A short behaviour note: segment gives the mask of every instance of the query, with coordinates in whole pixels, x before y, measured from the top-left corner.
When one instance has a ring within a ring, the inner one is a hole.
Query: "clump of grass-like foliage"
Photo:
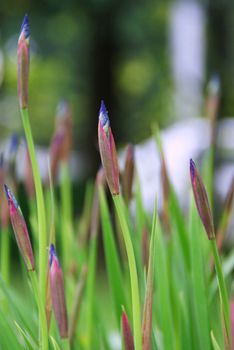
[[[234,256],[233,249],[226,257],[222,251],[222,243],[229,222],[234,193],[232,183],[218,229],[214,228],[211,206],[212,198],[213,155],[214,147],[212,138],[211,147],[201,169],[203,176],[198,171],[194,162],[190,160],[191,189],[193,189],[188,214],[184,215],[168,175],[160,135],[157,130],[155,139],[161,156],[163,199],[162,209],[159,214],[156,203],[153,216],[146,212],[142,201],[141,190],[134,165],[134,146],[128,146],[124,169],[120,174],[116,149],[107,111],[103,101],[99,112],[98,134],[100,154],[103,168],[99,170],[94,184],[87,183],[82,213],[79,217],[74,215],[72,188],[69,170],[69,156],[71,148],[72,120],[69,106],[64,103],[59,107],[55,133],[50,146],[47,182],[42,184],[31,131],[28,107],[29,41],[30,36],[28,19],[25,15],[18,43],[18,91],[20,108],[26,140],[26,158],[25,179],[26,203],[17,203],[17,182],[14,175],[14,167],[1,156],[0,165],[1,204],[0,277],[0,349],[77,349],[92,350],[121,348],[127,350],[187,350],[232,349],[231,320],[231,285]],[[9,220],[10,218],[22,259],[17,257],[23,264],[17,268],[12,260],[12,230]],[[54,192],[54,184],[59,170],[61,175],[58,187],[59,197]],[[29,213],[26,217],[20,209],[21,204],[28,205]],[[99,245],[101,233],[103,242],[104,260]],[[130,208],[131,201],[135,201],[135,211],[133,216]],[[6,181],[6,198],[3,193],[3,185]],[[113,200],[109,202],[107,197],[110,192]],[[133,179],[136,184],[133,190]]]

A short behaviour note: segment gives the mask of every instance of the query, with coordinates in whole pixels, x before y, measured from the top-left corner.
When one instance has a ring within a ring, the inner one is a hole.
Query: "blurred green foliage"
[[[16,53],[18,36],[24,13],[28,12],[30,17],[31,37],[31,54],[29,91],[31,124],[36,141],[43,144],[48,144],[53,128],[56,105],[61,98],[67,99],[72,105],[74,112],[74,122],[75,144],[80,148],[87,148],[87,142],[95,149],[97,119],[100,101],[104,99],[110,114],[113,128],[120,142],[138,142],[151,134],[151,123],[157,119],[160,125],[165,125],[170,115],[170,98],[171,88],[167,47],[167,22],[169,1],[162,1],[145,3],[128,1],[121,4],[116,1],[71,1],[66,2],[42,1],[39,6],[36,2],[23,1],[19,3],[12,1],[0,4],[1,34],[1,49],[4,55],[4,76],[0,91],[0,122],[3,126],[1,134],[21,129],[17,97],[17,78]]]

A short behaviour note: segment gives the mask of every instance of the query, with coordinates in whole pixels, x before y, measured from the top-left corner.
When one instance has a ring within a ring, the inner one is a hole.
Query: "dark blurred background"
[[[35,139],[38,144],[47,145],[53,132],[56,106],[61,98],[65,98],[72,106],[74,117],[74,144],[76,149],[86,155],[91,165],[91,173],[97,167],[99,160],[97,149],[97,124],[98,112],[101,99],[106,103],[115,137],[118,144],[129,142],[138,143],[151,135],[152,124],[156,122],[163,128],[178,119],[204,115],[204,98],[206,94],[206,84],[211,74],[218,72],[221,82],[221,101],[219,117],[232,116],[234,111],[234,0],[220,1],[216,0],[204,1],[160,0],[154,1],[78,0],[60,1],[55,0],[33,1],[8,0],[0,2],[0,137],[4,138],[14,131],[22,131],[17,98],[17,75],[16,56],[17,42],[23,17],[26,12],[30,15],[31,39],[31,58],[29,90],[31,123]]]

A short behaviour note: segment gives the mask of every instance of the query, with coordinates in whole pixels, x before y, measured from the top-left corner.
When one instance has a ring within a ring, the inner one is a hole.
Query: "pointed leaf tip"
[[[28,14],[25,14],[21,27],[21,32],[19,33],[22,33],[23,32],[26,40],[30,35],[30,31],[29,20]]]

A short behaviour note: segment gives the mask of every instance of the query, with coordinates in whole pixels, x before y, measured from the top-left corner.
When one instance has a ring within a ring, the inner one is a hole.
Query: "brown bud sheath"
[[[194,196],[197,209],[202,222],[205,229],[209,240],[214,239],[215,239],[213,220],[212,214],[211,211],[209,204],[208,197],[202,180],[200,175],[197,170],[195,164],[191,158],[190,160],[190,174],[193,191]]]
[[[102,163],[106,178],[111,194],[115,195],[119,194],[119,174],[118,161],[116,149],[114,140],[110,126],[108,114],[103,101],[102,100],[99,116],[98,131],[99,149]]]
[[[54,245],[52,243],[50,246],[50,283],[52,303],[53,309],[58,326],[61,338],[68,338],[68,327],[67,312],[65,298],[64,286],[63,275],[55,249]]]
[[[134,350],[134,344],[133,337],[130,325],[128,320],[127,315],[125,311],[123,311],[122,316],[121,322],[122,326],[123,341],[124,341],[125,350]]]
[[[29,16],[25,15],[21,28],[21,30],[18,42],[17,59],[18,57],[18,93],[20,108],[23,109],[28,107],[28,85],[29,63],[29,43],[30,31],[28,17]]]
[[[19,249],[24,260],[28,270],[35,270],[34,257],[30,240],[27,228],[26,223],[23,216],[19,206],[15,198],[7,186],[5,184],[5,190],[9,208],[11,222],[15,235],[18,246]]]

